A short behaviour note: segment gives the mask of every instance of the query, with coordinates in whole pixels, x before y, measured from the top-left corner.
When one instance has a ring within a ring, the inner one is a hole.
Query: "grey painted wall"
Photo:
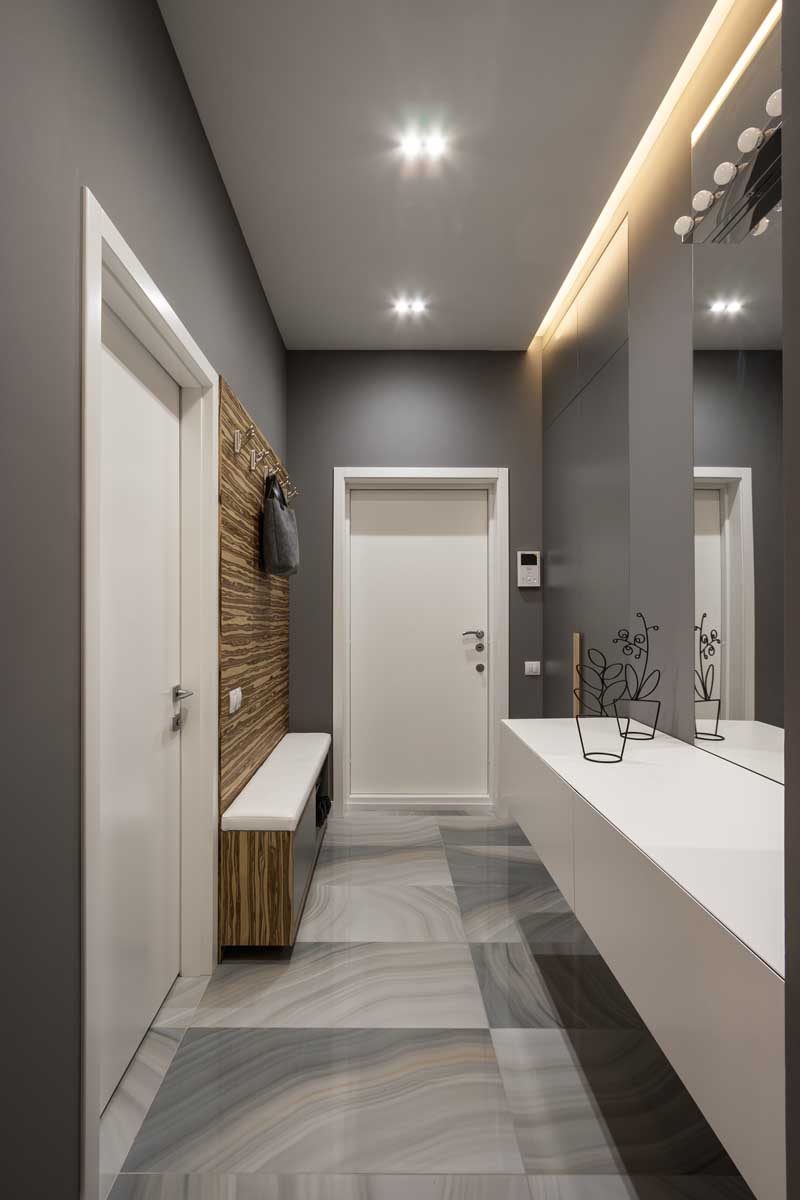
[[[612,657],[614,633],[629,620],[629,467],[628,234],[624,223],[613,237],[543,352],[544,468],[544,590],[545,716],[568,717],[573,708],[572,634],[583,634],[583,658],[591,647]]]
[[[610,657],[613,652],[612,637],[628,617],[629,562],[628,349],[627,341],[604,367],[544,432],[544,461],[545,594],[544,598],[545,716],[562,717],[572,714],[572,633],[581,632],[584,637],[584,653],[591,647],[599,648]]]
[[[788,1174],[787,1197],[800,1195],[800,1080],[800,627],[795,617],[800,607],[800,408],[800,238],[787,236],[783,240],[783,351],[785,532],[785,638],[786,822],[785,856],[787,965],[787,1124]],[[783,80],[786,116],[783,128],[783,181],[784,217],[791,229],[800,217],[800,0],[785,0],[783,11]]]
[[[747,466],[752,467],[755,579],[755,660],[756,672],[755,719],[778,725],[783,723],[783,511],[782,462],[782,357],[780,351],[696,351],[694,357],[694,410],[695,464],[706,466]]]
[[[80,373],[81,185],[88,185],[151,273],[210,360],[227,378],[279,449],[285,448],[285,368],[283,347],[154,0],[40,0],[4,5],[0,58],[0,160],[2,203],[0,270],[3,282],[2,357],[3,435],[0,441],[3,589],[3,794],[6,806],[0,873],[4,895],[4,960],[15,982],[2,990],[2,1028],[16,1031],[6,1042],[5,1078],[14,1080],[14,1096],[5,1116],[4,1186],[11,1195],[77,1197],[79,1160],[80,948]]]
[[[398,352],[291,352],[288,356],[289,424],[288,428],[289,464],[300,495],[295,502],[301,536],[301,570],[290,582],[290,723],[294,730],[330,730],[332,697],[332,471],[334,466],[509,466],[511,550],[541,545],[541,414],[538,360],[524,353]],[[517,716],[541,716],[541,679],[523,677],[523,660],[541,657],[541,597],[539,591],[518,591],[513,578],[510,593],[510,712]]]

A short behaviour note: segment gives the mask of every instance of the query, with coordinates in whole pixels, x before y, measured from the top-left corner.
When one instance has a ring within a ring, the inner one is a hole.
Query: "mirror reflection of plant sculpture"
[[[697,666],[694,672],[695,704],[695,739],[703,741],[725,741],[724,735],[719,734],[719,726],[721,699],[713,696],[715,680],[715,665],[712,661],[722,643],[718,630],[714,628],[706,629],[708,614],[703,612],[699,625],[693,626],[697,637]],[[697,721],[700,716],[713,722],[713,728],[698,728]]]
[[[715,676],[715,663],[707,661],[715,656],[717,647],[722,645],[718,630],[713,628],[706,632],[705,625],[708,614],[703,612],[700,623],[694,627],[697,636],[697,646],[698,666],[695,670],[695,693],[700,700],[709,701],[713,699],[713,691]]]

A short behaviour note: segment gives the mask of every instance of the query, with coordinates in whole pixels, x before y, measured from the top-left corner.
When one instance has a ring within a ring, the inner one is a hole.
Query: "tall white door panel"
[[[486,797],[488,793],[488,703],[492,653],[488,625],[488,500],[487,491],[447,489],[364,489],[351,490],[349,502],[350,623],[349,638],[350,703],[350,795],[390,801],[394,798],[436,799]]]
[[[725,717],[725,682],[726,632],[723,628],[724,560],[723,549],[723,497],[718,489],[695,488],[694,495],[695,548],[695,624],[699,624],[702,617],[706,612],[705,631],[718,630],[724,645],[715,648],[714,658],[709,660],[714,666],[714,696],[723,698],[721,716]]]
[[[180,682],[180,392],[176,383],[108,309],[103,308],[100,647],[100,744],[101,1108],[105,1106],[179,970],[180,733],[173,730],[172,686]]]

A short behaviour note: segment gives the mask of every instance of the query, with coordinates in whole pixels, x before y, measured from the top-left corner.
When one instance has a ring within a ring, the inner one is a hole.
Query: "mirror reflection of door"
[[[782,338],[781,62],[779,28],[771,34],[693,148],[693,195],[712,197],[693,234],[694,306],[694,518],[695,626],[707,612],[706,626],[716,630],[722,644],[715,647],[713,695],[720,708],[719,742],[699,741],[697,745],[781,782],[783,778],[783,637]],[[695,633],[695,668],[701,650]]]

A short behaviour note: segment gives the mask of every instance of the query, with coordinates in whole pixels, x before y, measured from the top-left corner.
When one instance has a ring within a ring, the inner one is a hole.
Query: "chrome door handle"
[[[172,696],[173,702],[177,703],[184,699],[193,696],[194,692],[191,690],[182,688],[180,684],[176,684],[172,690]]]
[[[474,636],[479,641],[483,641],[485,634],[483,630],[467,630],[462,633],[462,637],[465,636]]]

